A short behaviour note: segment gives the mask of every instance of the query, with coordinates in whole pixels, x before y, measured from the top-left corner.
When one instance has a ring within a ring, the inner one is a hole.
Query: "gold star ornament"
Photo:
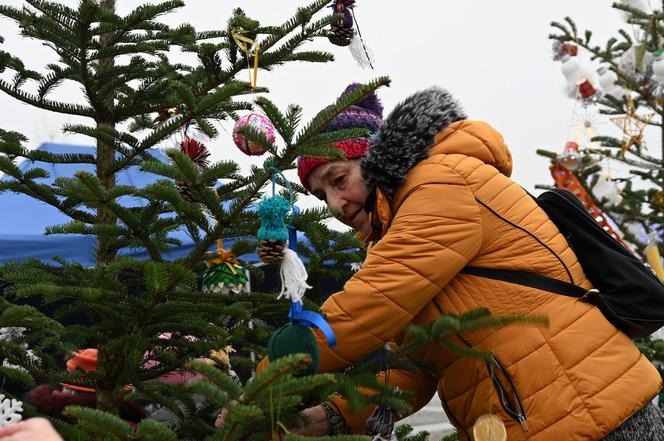
[[[625,115],[618,117],[610,118],[611,122],[617,125],[623,132],[623,140],[621,144],[621,157],[633,146],[642,147],[646,147],[643,137],[643,133],[647,125],[651,122],[656,113],[650,113],[643,115],[637,115],[632,97],[627,97],[627,111]]]

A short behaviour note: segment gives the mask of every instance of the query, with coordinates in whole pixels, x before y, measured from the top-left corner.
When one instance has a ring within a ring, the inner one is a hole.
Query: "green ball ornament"
[[[298,353],[310,354],[312,362],[307,369],[297,374],[300,375],[312,375],[316,373],[319,367],[320,361],[320,356],[316,339],[313,333],[309,328],[293,323],[289,323],[276,331],[271,337],[267,345],[269,359],[273,361],[285,356]]]

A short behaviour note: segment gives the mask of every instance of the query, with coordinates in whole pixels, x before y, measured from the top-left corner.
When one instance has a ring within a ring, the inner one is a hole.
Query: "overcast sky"
[[[443,0],[357,0],[355,12],[363,35],[376,56],[375,70],[365,70],[357,66],[347,49],[334,46],[322,38],[307,47],[333,52],[336,62],[325,64],[292,63],[269,73],[259,72],[258,84],[270,88],[269,98],[282,107],[292,102],[303,105],[306,118],[333,101],[350,81],[365,81],[385,74],[392,78],[392,86],[378,91],[388,113],[399,100],[420,89],[435,85],[449,89],[464,106],[471,119],[486,120],[503,133],[514,159],[513,178],[531,191],[536,183],[551,184],[547,160],[536,155],[537,147],[560,151],[569,137],[573,102],[563,94],[564,80],[559,63],[552,61],[549,23],[570,15],[581,29],[592,29],[598,42],[602,43],[620,27],[627,28],[619,13],[611,8],[610,0],[558,0],[546,1],[504,0],[499,2],[484,0],[451,1]],[[298,6],[307,3],[293,0],[261,0],[235,1],[185,0],[188,5],[163,19],[170,24],[189,22],[200,30],[223,29],[231,8],[239,6],[264,24],[278,24],[289,18]],[[60,131],[62,123],[72,120],[57,114],[31,108],[0,94],[2,113],[1,128],[19,131],[27,135],[34,146],[47,141],[92,144],[89,140],[64,136]],[[47,48],[18,36],[18,28],[5,19],[0,19],[0,34],[6,38],[4,49],[21,56],[28,67],[38,70],[55,59]],[[215,159],[230,158],[246,166],[263,161],[246,157],[234,147],[230,134],[231,126],[224,126],[221,136],[209,144]],[[117,0],[119,12],[123,13],[144,2],[137,0]],[[70,87],[59,93],[60,97],[79,98],[78,90]],[[3,4],[22,5],[22,0],[0,0]],[[74,7],[78,0],[59,0]]]

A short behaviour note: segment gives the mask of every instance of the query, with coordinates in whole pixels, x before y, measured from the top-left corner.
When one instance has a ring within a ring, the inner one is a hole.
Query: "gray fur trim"
[[[458,102],[445,89],[434,87],[415,93],[396,106],[383,123],[378,133],[370,139],[370,148],[360,162],[363,177],[372,192],[378,185],[390,199],[405,180],[405,176],[414,165],[429,156],[429,149],[433,144],[436,134],[455,121],[466,119],[466,115]]]

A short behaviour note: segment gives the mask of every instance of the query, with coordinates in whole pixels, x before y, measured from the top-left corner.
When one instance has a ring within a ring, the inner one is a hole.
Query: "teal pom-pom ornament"
[[[280,195],[276,195],[262,200],[258,203],[258,211],[260,218],[260,227],[257,233],[257,240],[274,240],[284,242],[288,241],[288,231],[285,222],[285,217],[291,209],[291,203]]]
[[[278,194],[262,200],[258,203],[258,211],[260,219],[260,227],[257,233],[257,238],[259,242],[258,254],[265,263],[272,263],[280,261],[284,258],[284,253],[285,245],[288,239],[288,231],[285,221],[285,217],[291,209],[291,203]]]

